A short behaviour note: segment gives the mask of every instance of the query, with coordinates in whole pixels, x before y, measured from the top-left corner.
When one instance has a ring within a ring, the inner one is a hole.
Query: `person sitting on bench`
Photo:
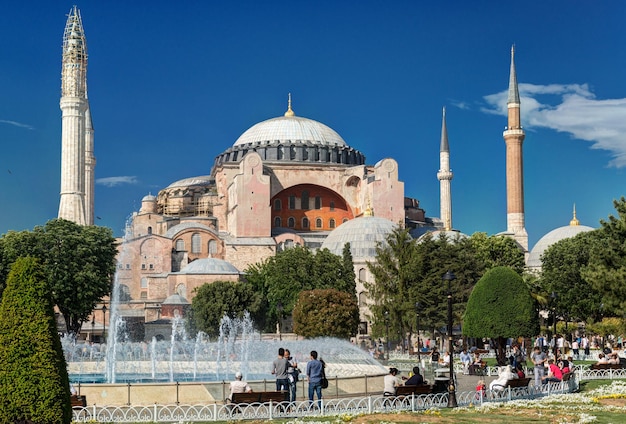
[[[410,378],[405,381],[405,386],[416,386],[426,384],[426,383],[423,377],[420,372],[420,368],[418,366],[414,366],[416,367],[413,367],[413,374]]]
[[[233,393],[250,393],[253,391],[246,381],[242,381],[242,373],[238,371],[235,375],[235,380],[230,383],[230,396],[226,399],[230,402],[233,397]]]

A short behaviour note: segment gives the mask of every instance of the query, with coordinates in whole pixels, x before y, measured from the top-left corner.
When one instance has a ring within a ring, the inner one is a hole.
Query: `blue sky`
[[[574,202],[582,224],[595,227],[614,210],[612,200],[625,195],[626,179],[626,32],[623,28],[626,2],[542,1],[511,2],[481,1],[308,1],[166,1],[111,1],[78,1],[86,33],[89,57],[88,87],[95,132],[97,224],[109,226],[120,236],[126,218],[140,207],[141,198],[185,177],[209,174],[214,157],[226,149],[252,124],[283,114],[291,91],[295,114],[320,121],[336,130],[352,146],[365,154],[370,165],[387,156],[397,159],[406,195],[417,198],[429,216],[439,216],[439,184],[437,178],[442,107],[446,106],[452,171],[453,226],[468,234],[481,230],[490,234],[506,230],[505,149],[503,138],[511,45],[516,44],[516,61],[526,135],[524,157],[526,224],[531,246],[547,231],[569,223]],[[0,231],[31,229],[57,216],[59,202],[61,118],[59,106],[62,36],[67,14],[74,3],[57,1],[7,1],[0,17],[0,188]]]

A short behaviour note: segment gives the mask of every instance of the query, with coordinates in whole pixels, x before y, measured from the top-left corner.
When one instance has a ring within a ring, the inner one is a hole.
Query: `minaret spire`
[[[86,80],[87,62],[87,47],[80,12],[75,5],[68,15],[63,38],[62,71],[62,81],[60,107],[62,111],[62,139],[60,203],[58,217],[72,221],[80,225],[84,225],[89,223],[86,213],[85,205],[86,175],[86,113],[88,108]]]
[[[514,58],[514,45],[511,49],[511,62],[507,105],[508,113],[508,125],[503,134],[506,145],[506,172],[507,194],[507,230],[526,252],[528,252],[528,237],[525,226],[523,175],[523,152],[522,147],[525,137],[525,133],[521,125],[520,100]]]
[[[451,181],[453,177],[453,174],[450,168],[450,157],[446,119],[446,110],[444,106],[442,114],[442,124],[440,148],[440,168],[437,174],[437,177],[440,182],[440,216],[446,231],[450,231],[453,229],[452,224],[451,193]]]
[[[292,104],[291,93],[288,93],[288,109],[285,113],[284,116],[287,117],[292,117],[296,115],[292,109]]]

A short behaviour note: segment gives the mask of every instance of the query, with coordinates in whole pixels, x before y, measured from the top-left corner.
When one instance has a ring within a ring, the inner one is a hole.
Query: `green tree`
[[[205,284],[194,290],[195,295],[192,301],[192,315],[196,330],[205,332],[209,336],[214,337],[218,336],[221,319],[225,314],[231,318],[242,318],[247,310],[254,317],[258,312],[261,306],[261,295],[255,292],[251,284],[243,282],[216,281],[214,282]]]
[[[65,319],[68,333],[77,334],[80,330],[82,323],[86,321],[98,302],[104,297],[109,295],[115,270],[115,259],[117,254],[116,243],[109,228],[93,226],[81,226],[63,219],[55,219],[47,222],[44,227],[37,227],[31,232],[9,232],[2,237],[0,245],[2,249],[2,263],[0,273],[6,272],[17,258],[23,256],[32,256],[38,258],[43,266],[49,284],[51,288],[54,302]]]
[[[520,248],[516,241],[510,237],[499,235],[488,236],[486,233],[478,232],[471,235],[468,241],[471,246],[474,250],[474,254],[481,264],[483,271],[498,266],[507,266],[511,268],[521,275],[523,274],[525,267],[525,258],[524,253]]]
[[[507,338],[516,337],[530,337],[539,333],[539,325],[538,316],[533,299],[527,286],[520,275],[510,268],[506,267],[496,267],[487,271],[472,290],[463,319],[463,334],[470,337],[481,338],[491,338],[497,341],[498,348],[497,357],[498,363],[502,365],[506,363],[505,352],[505,343]]]
[[[301,291],[293,311],[294,327],[294,332],[302,336],[310,338],[325,336],[335,337],[347,339],[356,334],[359,322],[359,311],[356,297],[346,292],[333,289],[319,289],[315,290]]]
[[[305,247],[297,246],[281,252],[263,262],[250,266],[246,271],[246,280],[251,283],[257,293],[261,293],[265,302],[261,308],[262,317],[256,322],[266,331],[273,331],[272,327],[278,320],[291,315],[300,291],[307,290],[334,288],[349,293],[356,298],[354,272],[348,272],[342,257],[331,253],[328,249],[322,249],[314,253]]]
[[[582,275],[583,269],[588,265],[592,247],[597,244],[598,231],[580,233],[573,238],[568,238],[558,241],[546,249],[541,258],[542,268],[540,283],[544,291],[549,294],[556,293],[557,297],[551,299],[550,308],[555,310],[557,314],[567,318],[583,321],[590,319],[600,319],[599,312],[602,301],[602,294],[591,285]]]
[[[604,315],[621,317],[626,307],[626,200],[623,196],[619,201],[613,201],[618,216],[610,215],[607,221],[601,219],[601,227],[597,232],[597,236],[591,247],[588,265],[582,270],[581,275],[598,292],[603,294],[602,300]]]
[[[19,258],[13,265],[7,281],[7,285],[0,303],[0,422],[7,423],[25,422],[58,424],[71,422],[69,382],[65,361],[56,327],[50,290],[43,269],[35,258]]]

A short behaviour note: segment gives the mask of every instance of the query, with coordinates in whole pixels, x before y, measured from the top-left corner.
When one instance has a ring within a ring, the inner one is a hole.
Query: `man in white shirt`
[[[233,393],[250,393],[253,391],[246,381],[242,381],[242,373],[238,371],[235,375],[235,380],[230,383],[230,395],[228,399],[232,401]]]

